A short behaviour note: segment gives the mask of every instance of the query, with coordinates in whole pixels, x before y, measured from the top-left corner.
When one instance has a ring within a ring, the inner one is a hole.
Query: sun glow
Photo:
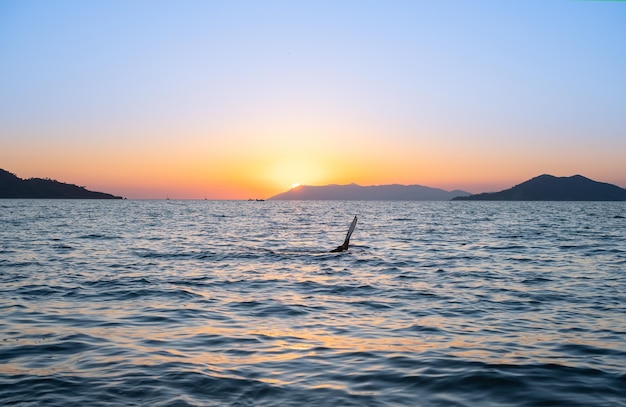
[[[298,183],[294,183],[293,185],[292,183],[291,189],[293,189],[298,187],[302,184]]]

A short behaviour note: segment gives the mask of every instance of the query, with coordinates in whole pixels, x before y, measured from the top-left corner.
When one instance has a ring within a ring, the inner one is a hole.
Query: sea
[[[0,406],[481,406],[626,406],[626,202],[462,202],[340,201],[0,200]],[[354,215],[359,219],[347,252],[328,253],[342,242]]]

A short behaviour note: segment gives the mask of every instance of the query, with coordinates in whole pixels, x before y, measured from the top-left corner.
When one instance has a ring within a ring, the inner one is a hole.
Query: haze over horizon
[[[626,2],[529,0],[499,1],[321,1],[315,2],[257,1],[204,2],[200,1],[4,1],[0,3],[0,167],[23,178],[47,177],[130,198],[239,199],[266,197],[288,190],[293,185],[358,184],[362,185],[411,184],[476,193],[502,190],[544,173],[560,176],[580,175],[626,188],[626,51]]]

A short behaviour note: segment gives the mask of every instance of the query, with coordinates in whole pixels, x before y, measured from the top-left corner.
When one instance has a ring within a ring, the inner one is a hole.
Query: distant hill
[[[544,174],[508,189],[499,192],[489,193],[482,193],[474,195],[454,198],[456,200],[492,200],[515,201],[626,201],[626,189],[607,183],[597,182],[580,175],[576,175],[569,177],[557,177],[550,175]]]
[[[304,186],[300,186],[271,197],[270,200],[407,200],[426,200],[430,201],[435,200],[449,200],[458,196],[468,196],[468,192],[458,190],[449,192],[441,189],[433,188],[417,185],[399,185],[361,186],[353,183],[348,185]]]
[[[123,198],[106,193],[89,191],[82,187],[53,180],[37,178],[21,179],[14,174],[0,168],[0,198],[8,198],[21,199],[28,198],[51,199],[121,199]]]

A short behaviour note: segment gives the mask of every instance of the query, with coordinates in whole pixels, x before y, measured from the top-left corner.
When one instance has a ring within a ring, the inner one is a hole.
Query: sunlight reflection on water
[[[54,394],[64,394],[48,404],[169,404],[175,400],[179,405],[234,404],[274,405],[317,404],[346,405],[617,405],[624,404],[626,309],[626,246],[623,203],[341,202],[15,201],[2,202],[0,241],[1,319],[0,398],[17,404]],[[349,252],[327,253],[341,242],[353,214],[360,216]]]

